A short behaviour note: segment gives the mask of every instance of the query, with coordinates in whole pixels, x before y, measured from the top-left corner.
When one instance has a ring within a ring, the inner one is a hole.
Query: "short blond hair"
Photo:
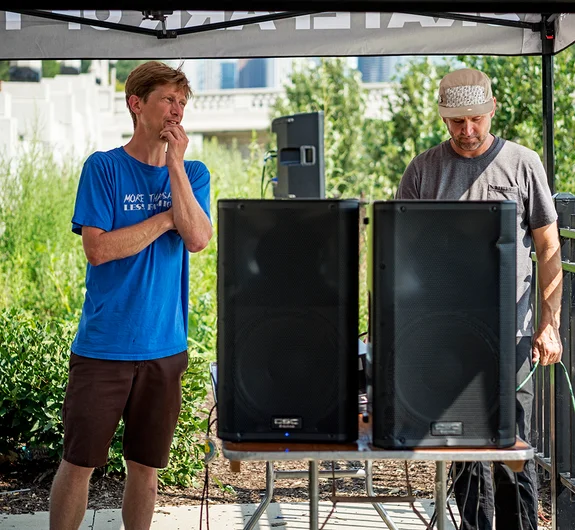
[[[135,95],[146,102],[149,96],[158,86],[168,84],[176,85],[179,90],[183,91],[188,101],[193,95],[189,82],[185,74],[182,70],[182,64],[177,68],[173,68],[162,62],[158,61],[148,61],[136,67],[129,75],[125,84],[125,93],[126,103],[131,115],[134,127],[136,127],[137,119],[129,104],[129,99],[131,95]]]

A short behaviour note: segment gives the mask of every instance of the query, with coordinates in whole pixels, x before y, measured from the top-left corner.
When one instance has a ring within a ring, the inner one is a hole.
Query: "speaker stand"
[[[245,526],[243,530],[252,530],[256,525],[258,521],[269,505],[273,496],[273,492],[275,476],[275,472],[273,466],[273,462],[267,460],[266,465],[266,490],[265,494],[253,515]]]
[[[446,461],[437,461],[436,464],[435,493],[435,503],[437,519],[437,528],[442,529],[446,528],[447,522],[446,508],[447,502],[446,481],[447,483],[446,465]]]
[[[244,527],[244,530],[253,530],[256,526],[258,521],[269,505],[273,496],[275,480],[281,478],[309,478],[309,506],[310,528],[319,529],[319,478],[365,478],[366,491],[369,496],[375,496],[373,488],[372,461],[365,461],[365,469],[341,470],[318,470],[318,460],[311,460],[309,464],[309,470],[293,470],[287,471],[275,470],[272,461],[266,461],[266,489],[265,494],[253,515]],[[399,530],[381,503],[373,502],[373,506],[384,522],[389,530]]]

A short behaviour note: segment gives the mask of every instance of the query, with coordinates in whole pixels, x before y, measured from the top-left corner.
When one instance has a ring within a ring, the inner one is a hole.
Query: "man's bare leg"
[[[137,463],[133,461],[127,460],[127,477],[124,492],[122,511],[123,522],[126,530],[148,530],[151,526],[157,494],[157,469],[145,466]]]
[[[51,489],[49,507],[50,530],[78,530],[84,517],[86,511],[88,499],[89,483],[93,468],[88,468],[74,465],[64,460],[62,460],[53,481]]]

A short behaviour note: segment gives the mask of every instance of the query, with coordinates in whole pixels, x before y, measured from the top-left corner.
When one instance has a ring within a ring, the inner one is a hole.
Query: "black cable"
[[[264,159],[264,163],[262,167],[262,173],[261,177],[260,190],[261,197],[263,200],[265,191],[264,188],[264,184],[265,174],[266,164]]]
[[[209,530],[209,464],[206,462],[204,480],[204,484],[201,496],[200,513],[200,525],[199,530],[202,530],[203,518],[202,520],[204,503],[206,507],[206,529]],[[216,408],[217,404],[214,404],[211,408],[208,414],[206,434],[206,437],[209,438],[211,430],[212,425],[217,421],[217,417],[211,420],[212,413]]]
[[[211,408],[208,414],[208,420],[207,422],[208,426],[206,434],[208,437],[210,433],[211,421],[210,423],[211,417],[211,416],[217,405],[215,403]]]
[[[266,164],[268,160],[275,157],[277,153],[277,151],[273,150],[267,150],[264,156],[262,171],[260,186],[261,199],[262,198],[263,200],[265,192],[264,187],[265,174]]]
[[[269,178],[271,179],[268,179],[265,185],[263,192],[263,196],[264,198],[268,187],[270,183],[275,182],[273,181],[278,179],[273,178]]]
[[[335,498],[336,494],[335,483],[336,478],[335,477],[335,462],[331,460],[332,476],[332,499]],[[328,521],[334,512],[336,507],[336,502],[332,502],[332,508],[331,510],[324,521],[319,530],[323,530]]]
[[[209,434],[209,433],[213,424],[215,424],[217,422],[217,418],[214,418],[208,425],[208,436]]]
[[[449,503],[450,502],[447,502],[447,506],[451,519],[454,528],[457,528],[457,525],[453,511]]]
[[[452,510],[449,504],[449,498],[453,492],[456,483],[465,471],[465,465],[463,465],[453,480],[446,494],[446,505],[451,517],[453,524],[454,528],[457,528],[457,524]],[[429,523],[426,529],[432,529],[436,523],[437,517],[437,507],[435,507],[433,512]],[[453,472],[456,467],[455,462],[452,462],[449,469],[448,474],[447,480],[449,481],[453,474]]]
[[[481,465],[482,464],[478,463],[478,481],[477,498],[476,507],[475,522],[476,528],[479,528],[479,512],[480,508],[481,490],[481,475],[482,477],[481,469]]]
[[[409,478],[409,469],[407,460],[404,461],[404,466],[406,478],[406,482],[407,494],[409,497],[413,496],[410,479]],[[426,530],[432,528],[428,523],[425,518],[421,513],[415,506],[415,502],[410,502],[409,504],[412,510],[418,517],[426,526]]]
[[[469,472],[466,491],[461,511],[461,521],[460,530],[463,530],[463,525],[465,517],[465,510],[469,493],[470,492],[471,480],[473,469],[476,464],[477,463],[473,462],[469,464]],[[467,463],[463,463],[464,467],[467,467]]]
[[[209,530],[209,505],[208,501],[209,493],[209,476],[208,465],[206,465],[204,482],[204,486],[202,492],[201,498],[200,513],[200,525],[199,530],[202,530],[202,525],[203,521],[202,517],[203,513],[203,507],[205,503],[206,509],[206,529]]]
[[[465,466],[462,466],[461,470],[457,474],[453,480],[451,485],[447,492],[446,498],[448,511],[449,511],[454,528],[457,528],[457,524],[452,510],[449,504],[449,498],[455,489],[455,485],[460,478],[463,474],[465,470]],[[452,463],[452,466],[456,468],[455,463]],[[450,470],[451,472],[451,467]]]

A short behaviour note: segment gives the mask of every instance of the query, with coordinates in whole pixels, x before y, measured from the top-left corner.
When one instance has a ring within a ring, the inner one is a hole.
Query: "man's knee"
[[[94,469],[93,467],[85,467],[76,465],[71,463],[64,459],[62,459],[58,470],[58,474],[65,476],[70,480],[76,480],[80,481],[85,480],[89,480],[92,473],[93,473]]]
[[[143,465],[131,460],[126,460],[127,472],[128,477],[134,478],[142,482],[146,482],[155,485],[157,480],[157,469],[155,468]]]

